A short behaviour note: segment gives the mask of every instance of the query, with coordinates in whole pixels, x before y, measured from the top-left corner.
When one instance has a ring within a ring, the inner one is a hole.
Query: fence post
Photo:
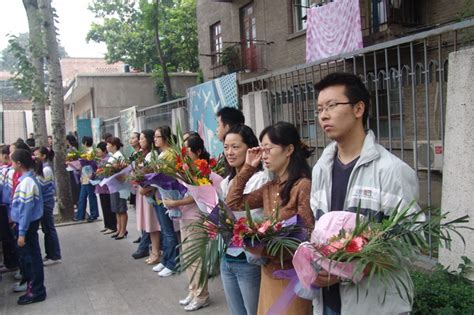
[[[472,159],[474,155],[474,138],[472,134],[472,127],[474,123],[474,92],[472,86],[472,78],[474,78],[474,48],[451,53],[449,57],[449,66],[446,114],[445,141],[442,193],[442,210],[450,213],[449,218],[454,218],[466,215],[470,216],[469,226],[474,228],[474,173]],[[473,260],[474,246],[474,233],[465,229],[462,233],[466,241],[465,248],[463,243],[457,236],[452,234],[454,241],[451,247],[451,252],[443,248],[439,251],[439,262],[445,265],[450,265],[454,270],[458,266],[461,256],[467,256]],[[469,276],[474,281],[474,273]]]

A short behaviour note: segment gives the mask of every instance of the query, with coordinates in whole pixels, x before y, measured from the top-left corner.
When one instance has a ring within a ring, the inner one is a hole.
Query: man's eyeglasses
[[[324,111],[331,112],[336,107],[339,105],[349,105],[356,104],[353,102],[337,102],[335,103],[331,103],[325,106],[318,106],[316,110],[315,114],[318,115],[322,114]]]

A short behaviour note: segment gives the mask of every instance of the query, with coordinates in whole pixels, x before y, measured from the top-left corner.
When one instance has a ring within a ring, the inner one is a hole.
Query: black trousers
[[[103,214],[104,223],[104,227],[111,230],[116,230],[117,228],[116,214],[112,212],[110,198],[110,194],[99,194],[100,201]]]
[[[0,205],[0,239],[2,242],[3,260],[5,267],[10,268],[14,268],[18,267],[18,253],[16,249],[16,244],[15,233],[11,226],[9,222],[8,214],[8,210],[6,205]]]

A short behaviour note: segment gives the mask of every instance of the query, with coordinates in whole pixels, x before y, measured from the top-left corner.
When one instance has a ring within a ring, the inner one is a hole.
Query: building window
[[[212,65],[215,65],[220,63],[221,56],[223,48],[223,45],[221,29],[221,24],[222,23],[218,22],[217,23],[213,25],[210,27],[211,49],[212,61]]]
[[[305,30],[307,26],[307,11],[310,5],[310,0],[292,0],[293,20],[293,31],[296,32],[303,30]]]
[[[378,131],[380,127],[379,133],[381,138],[388,139],[390,134],[392,139],[400,139],[401,128],[400,105],[400,96],[403,95],[403,86],[401,89],[401,94],[399,89],[400,81],[397,71],[392,69],[387,83],[385,71],[380,71],[378,77],[377,94],[376,96],[374,78],[373,74],[368,75],[368,87],[371,97],[370,117],[369,119],[370,127],[377,135]],[[378,105],[378,127],[377,124],[377,103]],[[390,99],[390,104],[387,100]]]

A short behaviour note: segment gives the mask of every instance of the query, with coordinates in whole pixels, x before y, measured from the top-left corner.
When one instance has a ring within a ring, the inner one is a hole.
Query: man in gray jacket
[[[418,198],[418,180],[415,172],[405,163],[376,142],[372,131],[366,129],[370,104],[370,95],[360,78],[352,74],[344,73],[333,73],[322,79],[315,87],[319,92],[316,112],[319,122],[327,137],[333,140],[326,148],[313,169],[312,178],[311,207],[317,219],[329,211],[355,211],[360,206],[361,213],[379,220],[388,215],[399,205],[403,208]],[[408,288],[409,296],[401,298],[395,287],[386,287],[379,281],[372,279],[370,285],[366,279],[361,281],[357,287],[351,283],[340,283],[340,279],[323,271],[319,273],[315,285],[323,288],[320,296],[314,300],[314,314],[398,314],[411,311],[411,303],[413,287],[411,279],[406,275],[400,275]],[[418,210],[418,205],[414,204],[413,211]]]

